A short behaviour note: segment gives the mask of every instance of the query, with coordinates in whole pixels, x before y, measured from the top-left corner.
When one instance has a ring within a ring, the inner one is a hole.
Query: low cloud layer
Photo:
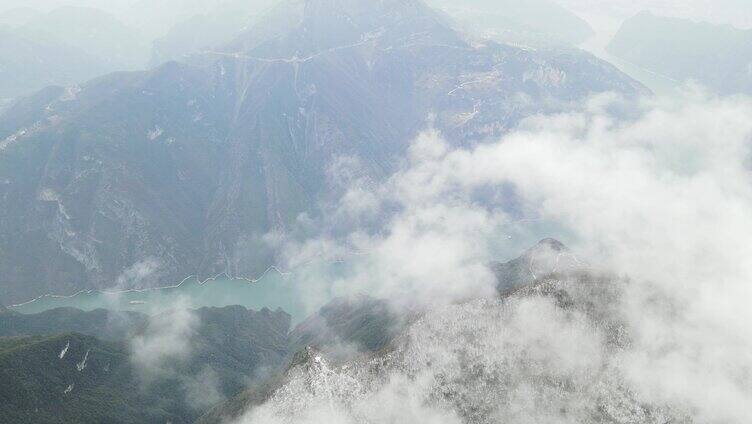
[[[195,313],[189,309],[187,301],[183,299],[178,301],[170,311],[151,316],[148,326],[143,332],[131,340],[131,360],[141,375],[142,380],[148,383],[160,378],[171,377],[175,376],[176,365],[190,357],[191,353],[191,335],[200,322]]]
[[[338,222],[354,230],[347,231],[324,225],[326,235],[287,245],[288,258],[300,258],[312,252],[353,250],[368,252],[366,264],[335,286],[343,292],[364,292],[429,305],[427,314],[409,332],[387,367],[356,366],[343,369],[316,367],[284,386],[266,406],[250,412],[241,422],[406,422],[431,415],[435,422],[583,422],[595,414],[619,422],[662,422],[690,417],[698,423],[744,423],[752,413],[752,335],[747,304],[752,297],[752,191],[750,166],[752,139],[752,100],[745,98],[718,98],[690,92],[677,99],[647,99],[634,106],[612,96],[596,96],[578,112],[530,118],[503,139],[469,148],[455,148],[432,130],[417,138],[403,168],[383,186],[353,178],[334,211]],[[506,304],[491,300],[463,301],[470,298],[489,298],[494,280],[482,266],[516,240],[543,230],[554,231],[549,236],[564,237],[579,255],[615,276],[607,281],[619,296],[582,297],[596,304],[595,310],[565,311],[549,300],[537,298]],[[386,225],[370,230],[374,212],[387,215]],[[530,228],[529,218],[541,224]]]
[[[195,336],[201,325],[199,314],[192,308],[187,298],[178,298],[169,311],[153,311],[145,328],[130,340],[131,361],[142,385],[141,389],[147,392],[156,385],[168,383],[174,388],[179,388],[184,394],[186,404],[198,410],[208,407],[224,400],[220,388],[220,379],[216,372],[208,365],[198,370],[189,366],[195,355]]]
[[[125,290],[147,286],[149,282],[158,281],[160,276],[159,273],[163,265],[159,259],[154,257],[149,257],[145,259],[137,262],[127,268],[118,276],[115,291]]]

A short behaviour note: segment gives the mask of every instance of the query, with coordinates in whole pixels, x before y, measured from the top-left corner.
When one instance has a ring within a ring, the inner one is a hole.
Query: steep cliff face
[[[498,135],[532,113],[551,111],[598,91],[639,92],[641,87],[603,62],[576,50],[529,51],[492,43],[470,44],[444,22],[444,18],[417,1],[306,0],[286,2],[239,39],[224,48],[194,56],[185,64],[169,63],[148,72],[111,74],[78,87],[46,90],[11,107],[0,118],[0,271],[6,282],[0,288],[0,299],[10,304],[50,292],[70,294],[80,289],[145,287],[176,281],[189,274],[256,275],[273,262],[274,254],[262,240],[271,231],[285,234],[301,212],[315,213],[317,203],[330,189],[327,171],[335,159],[345,156],[359,158],[367,178],[378,179],[389,174],[416,133],[427,125],[428,117],[454,143],[470,143]]]

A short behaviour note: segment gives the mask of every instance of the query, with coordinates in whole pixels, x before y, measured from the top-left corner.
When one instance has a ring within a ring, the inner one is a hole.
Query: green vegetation
[[[251,311],[239,306],[220,308],[204,308],[193,312],[197,324],[190,333],[190,353],[187,358],[171,362],[166,373],[157,375],[148,370],[149,382],[143,381],[144,371],[131,360],[131,337],[148,334],[151,321],[146,315],[102,310],[85,312],[71,308],[62,308],[32,315],[25,315],[9,311],[0,315],[0,343],[0,414],[3,423],[96,423],[191,422],[209,406],[192,400],[186,381],[202,383],[202,371],[209,369],[213,380],[205,384],[215,384],[219,397],[232,397],[247,387],[248,382],[263,375],[262,371],[282,368],[288,354],[287,338],[291,317],[283,311]]]
[[[180,394],[166,392],[154,393],[143,390],[134,376],[125,345],[105,342],[75,333],[45,337],[0,338],[0,402],[0,414],[3,418],[3,423],[133,423],[174,421],[185,422],[181,417],[190,415],[187,410],[168,406],[181,404],[176,398]],[[154,402],[155,398],[168,401]]]

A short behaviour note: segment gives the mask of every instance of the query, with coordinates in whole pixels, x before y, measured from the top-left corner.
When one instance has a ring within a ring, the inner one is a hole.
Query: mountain
[[[433,125],[455,144],[476,143],[503,133],[531,114],[558,111],[596,92],[613,91],[634,95],[645,89],[612,67],[581,51],[554,49],[527,50],[494,43],[472,44],[449,26],[445,17],[416,0],[292,0],[279,6],[231,44],[192,57],[183,63],[170,62],[147,72],[118,73],[95,79],[76,88],[46,90],[11,106],[0,118],[0,270],[9,282],[0,287],[0,300],[14,304],[46,293],[69,294],[81,289],[146,287],[178,281],[189,274],[256,276],[274,262],[274,252],[266,242],[270,232],[281,236],[293,230],[300,213],[316,214],[318,203],[332,193],[330,168],[344,157],[358,158],[364,179],[379,180],[396,169],[410,142],[432,117]],[[148,273],[131,278],[145,264],[152,264]]]
[[[188,356],[175,358],[161,368],[152,370],[153,363],[141,364],[142,358],[160,354],[156,342],[167,344],[161,349],[169,349],[174,340],[161,335],[165,325],[174,325],[174,319],[186,319],[184,315],[167,313],[160,316],[148,317],[141,314],[104,311],[82,312],[68,307],[33,315],[23,315],[11,312],[0,314],[0,375],[5,383],[0,391],[0,414],[5,422],[190,422],[207,409],[207,404],[195,398],[194,391],[200,390],[206,402],[212,402],[211,396],[232,397],[266,372],[282,367],[287,357],[290,316],[282,311],[252,311],[236,306],[221,308],[204,308],[191,312],[195,325],[182,335],[190,345]],[[73,330],[89,333],[83,336]],[[145,338],[152,342],[138,343]],[[145,376],[151,380],[145,385]],[[145,348],[144,353],[134,356]]]
[[[227,393],[237,392],[258,367],[274,368],[282,363],[287,355],[287,336],[290,329],[290,316],[281,309],[273,312],[266,309],[259,311],[248,310],[240,306],[228,306],[221,308],[201,308],[191,312],[197,324],[190,332],[192,343],[192,357],[185,365],[185,370],[202,368],[208,365],[216,370]],[[64,333],[76,333],[111,342],[124,342],[148,333],[155,322],[170,321],[173,316],[170,312],[150,317],[141,313],[105,310],[83,311],[72,308],[59,308],[35,314],[21,314],[10,311],[0,314],[0,337],[52,336]]]
[[[752,30],[740,30],[728,25],[717,25],[674,18],[656,16],[648,12],[642,12],[624,22],[607,48],[608,52],[622,59],[654,72],[681,81],[694,80],[720,94],[752,93]]]
[[[497,290],[502,293],[512,290],[536,280],[560,273],[570,273],[583,267],[574,254],[562,243],[554,239],[544,239],[526,251],[519,257],[507,262],[495,262],[490,265],[497,279]]]
[[[395,309],[387,301],[366,296],[335,299],[299,324],[290,332],[288,352],[290,360],[284,369],[272,374],[268,378],[256,381],[247,389],[210,409],[198,420],[196,424],[212,424],[232,421],[248,410],[266,402],[280,390],[302,369],[305,373],[321,369],[320,359],[325,357],[330,371],[342,369],[374,366],[378,367],[388,362],[411,336],[410,329],[425,319],[426,310]],[[545,239],[508,262],[496,262],[491,265],[497,277],[499,298],[503,301],[538,296],[554,299],[560,307],[571,310],[585,311],[611,332],[618,334],[618,322],[611,322],[612,317],[602,312],[603,305],[613,301],[615,294],[603,277],[589,272],[565,245],[555,239]],[[310,384],[316,384],[315,379],[311,379]]]
[[[585,375],[568,376],[566,366],[559,368],[552,355],[540,354],[539,339],[532,335],[528,342],[513,338],[516,330],[530,335],[537,331],[524,326],[515,330],[515,308],[522,304],[544,306],[544,311],[573,319],[577,317],[604,336],[604,356],[621,350],[630,343],[628,333],[618,314],[611,309],[621,294],[620,287],[613,276],[600,274],[579,267],[562,269],[556,272],[520,281],[518,286],[500,292],[498,299],[478,299],[422,312],[404,321],[402,326],[381,326],[393,330],[388,339],[362,355],[336,356],[325,345],[305,346],[298,351],[284,372],[252,387],[233,398],[211,409],[196,422],[203,424],[229,422],[264,404],[278,420],[295,422],[298,413],[312,412],[321,401],[328,399],[327,405],[345,408],[336,416],[345,416],[350,405],[355,408],[354,415],[359,416],[358,402],[374,396],[378,403],[380,389],[388,392],[390,382],[396,383],[398,396],[405,395],[404,390],[419,390],[426,405],[451,409],[458,417],[452,422],[471,423],[496,423],[494,412],[512,410],[518,406],[510,392],[530,390],[530,381],[535,381],[540,399],[534,406],[545,409],[563,399],[574,400],[567,405],[582,405],[586,410],[559,408],[554,412],[564,417],[587,417],[587,422],[597,423],[630,422],[685,422],[682,415],[660,404],[636,398],[611,368],[600,369]],[[374,332],[374,327],[366,320],[355,318],[379,301],[370,300],[357,314],[351,313],[351,307],[339,301],[339,316],[346,325],[364,332]],[[565,252],[567,248],[553,240],[546,240],[511,262],[510,268],[547,248]],[[573,334],[567,332],[562,341],[567,342]]]
[[[391,310],[387,302],[365,296],[360,296],[353,298],[342,298],[333,300],[296,327],[290,334],[290,342],[289,352],[293,354],[312,346],[329,352],[332,356],[336,356],[338,347],[346,346],[365,352],[372,352],[377,351],[387,346],[404,325],[404,320]]]
[[[450,417],[449,423],[492,423],[516,417],[552,417],[556,421],[594,423],[693,423],[691,412],[669,399],[640,396],[620,367],[632,341],[632,328],[625,322],[617,305],[623,295],[626,282],[614,276],[580,268],[543,276],[500,294],[498,298],[478,299],[426,310],[399,330],[391,340],[379,350],[344,361],[334,361],[326,351],[308,347],[299,352],[284,372],[211,409],[196,422],[202,424],[229,422],[265,422],[268,418],[291,423],[315,415],[326,404],[325,416],[335,416],[346,422],[364,417],[377,421],[416,416]],[[584,345],[572,350],[572,343]]]
[[[0,414],[7,423],[26,422],[190,422],[207,409],[189,394],[192,386],[198,384],[202,393],[210,403],[213,384],[221,397],[247,396],[244,390],[249,386],[269,385],[297,351],[315,342],[324,349],[343,343],[363,342],[364,350],[369,351],[389,341],[393,315],[387,313],[385,302],[367,298],[335,300],[290,333],[290,316],[282,311],[251,311],[238,306],[197,309],[190,314],[196,325],[183,335],[189,343],[190,353],[187,357],[174,359],[163,369],[148,371],[154,381],[144,386],[141,369],[132,355],[142,346],[132,341],[159,333],[163,326],[186,317],[169,313],[150,317],[142,314],[100,310],[87,312],[69,308],[62,308],[32,315],[24,315],[9,311],[0,313],[0,376],[5,383],[0,391]],[[314,325],[324,316],[328,323]],[[148,347],[150,356],[160,351]],[[163,343],[174,343],[170,337]]]
[[[152,46],[151,63],[156,66],[171,60],[181,60],[192,54],[199,53],[230,42],[244,30],[252,21],[252,13],[241,9],[233,9],[227,10],[223,9],[218,11],[194,16],[184,21],[176,23],[165,35],[153,41]]]
[[[26,95],[49,85],[67,85],[86,80],[106,72],[107,68],[96,58],[77,48],[53,41],[42,41],[28,38],[18,33],[16,29],[0,28],[0,99]]]
[[[153,39],[158,39],[165,36],[176,26],[194,19],[203,15],[210,15],[233,10],[247,16],[251,12],[258,13],[281,2],[281,0],[204,0],[200,1],[190,0],[134,0],[122,17],[131,25],[139,29]]]
[[[189,360],[179,370],[180,374],[199,375],[208,367],[218,382],[218,390],[222,397],[231,397],[246,388],[249,382],[264,376],[264,374],[284,366],[288,353],[288,335],[291,323],[290,316],[282,310],[272,311],[265,309],[254,311],[238,306],[230,306],[222,308],[203,308],[196,311],[196,315],[199,325],[190,338],[192,353]]]
[[[5,423],[51,423],[70,422],[87,423],[110,422],[114,423],[173,422],[188,422],[180,419],[184,411],[173,406],[180,403],[177,395],[169,392],[153,393],[144,392],[140,387],[131,368],[126,347],[122,344],[102,342],[95,338],[74,334],[56,336],[19,338],[0,338],[0,377],[4,383],[0,389],[0,415]],[[161,398],[161,402],[153,402],[157,395]]]
[[[16,28],[16,32],[22,36],[40,42],[48,43],[52,42],[78,49],[97,59],[107,68],[107,72],[122,70],[142,69],[145,64],[149,53],[147,40],[134,29],[127,26],[112,15],[96,8],[84,7],[63,6],[35,16],[30,19],[23,25]]]
[[[504,42],[528,45],[539,45],[554,44],[577,45],[585,41],[595,33],[587,22],[555,2],[547,0],[532,0],[521,2],[510,0],[468,0],[460,2],[447,0],[431,0],[426,3],[441,9],[459,21],[461,26],[480,35]]]
[[[146,11],[152,11],[148,14],[155,20],[163,19],[171,23],[160,24],[164,28],[169,28],[166,32],[156,37],[152,43],[151,63],[156,66],[171,60],[182,60],[191,55],[216,48],[231,42],[267,13],[269,9],[282,2],[278,0],[234,0],[195,2],[188,2],[184,0],[163,0],[153,1],[149,0],[137,5],[138,15]],[[144,16],[138,16],[141,21]]]
[[[127,339],[135,333],[136,329],[145,326],[148,320],[148,316],[133,312],[117,312],[100,309],[87,312],[72,308],[58,308],[35,314],[21,314],[6,309],[4,314],[0,309],[0,337],[41,336],[47,336],[65,333],[77,333],[95,337],[105,340],[114,341]]]
[[[13,22],[7,29],[0,26],[0,99],[24,96],[51,85],[73,85],[112,71],[141,69],[148,58],[148,45],[136,31],[127,27],[109,14],[93,8],[63,7],[49,11],[17,16],[10,11],[0,17]],[[18,14],[22,14],[27,9],[18,9]]]
[[[217,404],[198,419],[196,424],[203,424],[227,422],[237,417],[251,405],[260,405],[276,390],[283,385],[289,370],[303,364],[315,353],[325,354],[334,361],[347,362],[359,357],[370,357],[376,352],[389,349],[396,337],[405,330],[408,322],[415,317],[410,314],[403,315],[391,309],[386,301],[365,296],[335,299],[294,328],[290,333],[288,339],[288,359],[284,365],[265,378],[254,381],[243,391],[223,402]]]
[[[70,308],[63,308],[27,315],[0,310],[0,377],[11,383],[12,391],[0,391],[0,415],[12,422],[57,422],[55,417],[66,422],[189,422],[203,413],[202,422],[219,422],[224,417],[236,416],[250,404],[260,403],[285,382],[285,371],[302,365],[314,352],[343,363],[393,350],[396,342],[405,331],[421,319],[426,311],[396,310],[385,301],[365,296],[334,299],[290,331],[290,316],[282,311],[252,311],[239,306],[197,309],[186,313],[167,312],[152,316],[137,313],[100,310],[86,312]],[[539,278],[522,278],[502,296],[519,295],[527,290],[554,293],[546,284],[551,280],[541,272]],[[159,352],[178,343],[178,339],[185,340],[188,354],[173,358],[155,369],[152,362]],[[534,255],[539,258],[552,247],[564,253],[566,248],[554,240],[545,240],[509,263],[523,262]],[[192,393],[199,386],[205,402],[199,402]],[[213,398],[228,400],[208,409]],[[153,381],[144,385],[144,369]],[[574,270],[562,269],[559,275],[568,275]],[[77,371],[85,356],[87,367]],[[592,304],[600,301],[594,296]]]

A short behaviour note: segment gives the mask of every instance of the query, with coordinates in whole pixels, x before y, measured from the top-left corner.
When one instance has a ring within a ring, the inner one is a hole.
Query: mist
[[[623,117],[624,99],[614,96],[594,97],[577,112],[529,118],[504,138],[472,148],[455,148],[433,129],[414,140],[407,163],[383,186],[369,191],[354,183],[337,206],[336,222],[352,222],[388,203],[395,210],[385,228],[369,236],[358,230],[339,238],[310,239],[290,246],[293,257],[310,250],[358,248],[369,253],[366,267],[339,286],[349,293],[362,292],[388,298],[395,309],[419,306],[424,313],[388,355],[344,366],[331,364],[319,353],[310,364],[294,370],[287,383],[262,406],[251,410],[239,423],[333,422],[350,423],[409,422],[422,416],[441,423],[524,422],[672,422],[743,423],[751,412],[752,335],[745,304],[752,294],[749,233],[752,214],[750,155],[752,100],[744,97],[717,97],[689,90],[679,98],[643,98],[627,118]],[[549,283],[569,293],[572,308],[540,295],[497,301],[492,294],[495,281],[480,270],[495,253],[492,241],[527,231],[511,213],[476,200],[478,192],[508,191],[510,186],[519,199],[517,213],[548,222],[565,236],[590,275],[584,284],[574,273]]]
[[[616,25],[621,21],[642,11],[649,11],[659,15],[722,24],[728,24],[743,28],[752,28],[752,6],[746,0],[689,0],[685,1],[673,0],[640,0],[634,1],[612,0],[556,0],[561,4],[586,18],[593,25],[600,28],[605,28]]]
[[[173,60],[183,61],[231,43],[259,22],[277,6],[295,3],[278,0],[216,0],[201,2],[182,0],[143,1],[139,0],[76,0],[24,1],[6,0],[0,6],[0,35],[15,37],[6,47],[5,55],[35,62],[50,58],[25,58],[24,43],[40,43],[35,48],[70,49],[66,58],[53,58],[51,65],[61,70],[36,70],[23,80],[14,82],[15,68],[9,68],[8,87],[0,86],[0,100],[26,95],[49,84],[69,85],[82,83],[95,76],[114,71],[151,69]],[[708,1],[704,0],[679,1],[663,0],[619,1],[538,0],[524,3],[467,0],[456,2],[433,0],[426,2],[441,12],[454,27],[471,37],[533,48],[548,48],[552,46],[578,46],[616,64],[621,70],[655,90],[661,86],[653,83],[654,74],[683,83],[684,79],[665,72],[664,68],[647,66],[631,57],[605,54],[604,49],[625,21],[640,13],[648,12],[661,17],[682,19],[691,22],[733,26],[739,30],[752,29],[752,6],[745,0]],[[695,42],[686,36],[685,48],[692,52],[692,44],[697,44],[696,54],[709,55],[700,45],[717,38],[716,52],[734,48],[721,36],[716,37],[712,31],[704,34],[705,42]],[[740,73],[746,72],[743,64],[725,64],[724,69],[740,66]],[[682,56],[670,59],[677,67],[684,63]]]

